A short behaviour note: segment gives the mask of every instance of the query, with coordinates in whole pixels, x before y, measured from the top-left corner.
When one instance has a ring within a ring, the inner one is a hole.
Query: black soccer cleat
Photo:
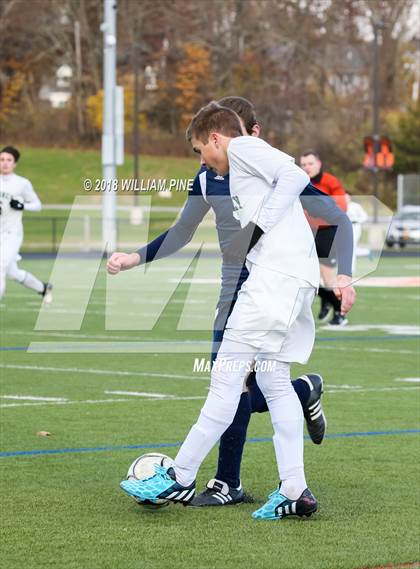
[[[327,424],[327,421],[321,405],[321,398],[323,391],[323,378],[318,374],[308,374],[302,376],[299,378],[307,383],[310,389],[310,395],[305,405],[303,405],[303,411],[306,422],[308,433],[311,439],[314,444],[321,444],[324,438]]]
[[[229,487],[225,482],[215,479],[211,479],[207,484],[206,489],[200,494],[195,496],[189,504],[189,506],[198,507],[221,506],[238,504],[241,503],[254,501],[248,496],[246,496],[241,486],[237,489]]]
[[[332,314],[333,307],[330,303],[326,302],[322,302],[320,310],[318,316],[318,320],[322,323],[326,322],[331,316]]]
[[[341,314],[340,312],[335,312],[333,317],[331,321],[329,322],[329,326],[342,327],[346,326],[348,324],[348,320],[346,316]]]

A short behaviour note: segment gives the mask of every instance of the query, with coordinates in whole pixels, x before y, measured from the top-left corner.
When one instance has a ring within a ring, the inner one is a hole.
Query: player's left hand
[[[10,206],[12,209],[19,210],[23,210],[24,208],[24,203],[23,203],[20,201],[15,199],[11,199],[10,202]]]
[[[134,253],[128,254],[120,252],[114,252],[110,257],[107,262],[107,272],[112,275],[116,275],[121,271],[128,270],[136,266],[140,263],[140,257],[138,253]]]
[[[356,292],[352,284],[352,280],[350,276],[346,275],[338,275],[337,277],[336,284],[333,290],[334,293],[341,302],[341,313],[346,314],[350,311],[356,299]]]

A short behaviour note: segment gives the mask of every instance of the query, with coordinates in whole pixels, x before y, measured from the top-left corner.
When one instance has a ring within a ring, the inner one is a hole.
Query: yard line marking
[[[28,300],[28,304],[37,302],[37,304],[42,304],[42,299],[38,301],[31,299],[30,293],[22,292],[16,292],[10,293],[7,294],[7,298],[16,298],[20,299],[23,298]],[[117,304],[114,302],[106,301],[100,301],[90,300],[88,305],[109,306],[111,305],[115,306]],[[203,305],[208,304],[206,300],[195,299],[191,299],[187,301],[192,304],[198,304]],[[170,301],[170,304],[183,304],[186,300],[174,299]],[[148,304],[157,304],[161,305],[163,303],[157,299],[152,299],[148,301]],[[54,306],[62,307],[65,304],[54,301]],[[77,287],[72,287],[68,289],[69,291]],[[139,289],[131,288],[133,292]],[[138,302],[139,306],[143,303]]]
[[[338,389],[336,388],[346,390],[344,389],[353,390],[363,389],[363,387],[361,386],[355,385],[343,384],[337,385],[328,383],[328,388],[336,389]]]
[[[409,377],[405,378],[396,378],[395,381],[399,382],[416,383],[420,383],[420,378],[416,377]]]
[[[184,441],[176,441],[178,442],[152,443],[133,445],[124,445],[93,447],[87,447],[52,449],[42,449],[23,451],[8,451],[0,452],[0,458],[23,456],[48,455],[72,453],[97,452],[127,450],[146,449],[169,448],[180,447]],[[420,433],[420,429],[406,429],[404,430],[378,431],[352,432],[344,433],[326,433],[325,438],[330,439],[375,436],[392,436],[399,435],[416,434]],[[251,438],[247,439],[247,443],[263,443],[268,442],[272,443],[272,437]],[[309,441],[309,436],[305,434],[304,438]]]
[[[336,389],[340,387],[338,385],[336,388],[323,390],[328,393],[353,393],[351,394],[357,393],[364,392],[362,393],[369,392],[382,392],[403,391],[409,391],[416,390],[420,389],[420,386],[404,387],[389,387],[369,388],[351,389],[353,390],[345,389]]]
[[[110,399],[88,400],[71,400],[53,402],[13,403],[6,403],[4,404],[0,403],[0,408],[24,407],[33,406],[42,406],[65,405],[88,404],[118,403],[121,402],[133,402],[133,398],[127,399],[119,398],[121,399],[109,398]],[[171,401],[198,400],[204,400],[206,396],[175,396],[171,397],[162,398],[152,397],[143,398],[142,401]]]
[[[103,316],[105,313],[105,305],[102,304],[104,310],[92,310],[88,304],[86,310],[69,309],[59,308],[55,305],[47,307],[49,314],[57,314],[82,315],[86,314]],[[42,303],[40,304],[33,301],[25,303],[25,307],[18,308],[16,307],[5,307],[6,311],[29,313],[34,312],[39,313],[42,307]],[[208,314],[190,314],[189,317],[191,319],[208,318]],[[141,311],[142,317],[148,317],[155,318],[156,314]],[[141,304],[138,309],[140,309],[145,305]],[[112,311],[110,315],[112,316]]]
[[[112,340],[120,340],[127,341],[132,340],[132,336],[124,336],[99,334],[97,335],[93,334],[91,335],[78,333],[76,332],[72,333],[68,332],[55,332],[45,331],[34,330],[25,332],[15,331],[8,331],[7,334],[9,335],[26,336],[41,336],[77,338],[101,339]]]
[[[183,284],[216,284],[220,285],[221,283],[221,279],[219,278],[183,278],[182,281]],[[171,283],[171,284],[175,283],[179,283],[179,279],[171,278],[166,282]]]
[[[7,331],[7,335],[27,336],[31,336],[35,335],[42,336],[61,337],[95,339],[114,340],[131,341],[134,336],[129,336],[98,334],[84,334],[76,332],[73,333],[69,332],[55,332],[36,330],[26,331]],[[208,344],[208,340],[194,340],[184,339],[183,343],[199,343]],[[177,343],[179,340],[162,339],[164,340],[158,340],[168,343]]]
[[[90,400],[72,401],[48,402],[21,403],[14,403],[0,404],[0,408],[22,407],[37,406],[44,406],[46,405],[50,406],[55,405],[66,405],[78,403],[87,404],[109,403],[124,402],[133,401],[130,399],[105,399],[103,400]]]
[[[196,375],[197,376],[170,374],[163,374],[152,372],[133,372],[117,370],[109,370],[86,368],[67,368],[47,366],[24,365],[14,364],[0,364],[2,368],[42,371],[69,373],[81,373],[100,375],[132,376],[175,379],[202,380],[208,381],[208,377]]]
[[[32,341],[27,349],[28,353],[96,353],[122,353],[151,354],[164,353],[165,355],[174,353],[181,354],[202,353],[203,350],[210,352],[211,348],[211,342],[207,342],[200,340],[196,342],[192,341],[179,341],[151,340],[149,341],[127,342],[54,342]],[[381,335],[379,336],[359,336],[321,337],[317,339],[316,344],[319,342],[331,342],[380,341],[390,341],[419,340],[419,335],[396,335],[391,336]]]
[[[322,338],[323,343],[321,344],[316,340],[314,350],[325,350],[353,352],[378,353],[388,353],[406,355],[418,355],[418,351],[413,350],[378,348],[366,348],[362,347],[358,348],[354,347],[326,346],[324,342],[330,342],[337,339],[329,338]],[[30,347],[22,346],[0,346],[0,351],[28,351]],[[38,347],[44,348],[46,343],[44,342],[34,342],[34,344],[31,351],[45,353],[49,353],[49,351],[44,349],[35,349]],[[204,344],[209,344],[208,347],[210,350],[210,344],[206,341],[195,341],[185,340],[185,343]],[[405,336],[398,338],[393,338],[385,337],[381,339],[400,339],[398,340],[413,339]],[[51,334],[47,333],[41,334],[47,336],[60,336],[59,332]],[[76,334],[63,334],[61,336],[78,337]],[[352,340],[352,338],[347,337],[345,338],[340,338],[338,339]],[[142,351],[142,353],[156,353],[151,350],[147,352]],[[66,344],[60,346],[64,349],[68,348]],[[114,339],[117,340],[123,339],[120,337],[114,337]],[[54,344],[55,349],[61,344]],[[73,353],[79,353],[79,351],[72,350]],[[24,333],[18,335],[31,335]],[[107,337],[103,337],[109,339],[113,337]],[[167,340],[163,340],[166,345]],[[170,353],[175,353],[171,351]]]
[[[419,351],[411,350],[404,350],[381,348],[363,348],[345,347],[341,347],[321,345],[317,345],[315,349],[320,349],[329,350],[361,352],[382,353],[404,354],[417,355]]]
[[[54,402],[60,402],[67,401],[67,399],[65,398],[47,397],[33,396],[11,395],[1,395],[0,397],[4,399],[21,400],[37,401]]]
[[[127,391],[110,391],[108,390],[103,392],[106,394],[117,395],[124,395],[133,396],[144,397],[161,398],[166,399],[175,397],[174,395],[158,393],[145,392]]]
[[[88,400],[70,400],[45,402],[37,402],[29,403],[25,402],[19,403],[0,403],[0,408],[22,407],[48,405],[48,406],[57,405],[93,404],[128,402],[133,402],[132,398],[110,399]],[[346,394],[350,393],[354,394],[358,393],[375,392],[396,392],[419,390],[420,386],[394,387],[372,388],[362,388],[348,389],[350,388],[341,389],[339,385],[331,389],[327,388],[324,391],[329,394]],[[173,396],[169,395],[164,397],[144,397],[139,400],[143,402],[156,401],[167,401],[171,402],[175,401],[204,400],[206,396]]]
[[[204,340],[196,340],[186,339],[181,341],[170,339],[162,339],[134,342],[97,342],[93,344],[84,342],[69,343],[61,342],[32,341],[28,346],[0,346],[0,351],[27,351],[33,353],[54,353],[66,351],[66,353],[101,353],[105,351],[109,353],[126,353],[129,349],[141,353],[162,353],[162,348],[167,353],[191,353],[185,346],[192,345],[194,353],[205,350],[211,352],[211,342]],[[344,341],[349,342],[364,341],[395,341],[418,340],[420,335],[377,335],[373,336],[361,336],[317,337],[315,344],[316,348],[323,349],[352,350],[356,352],[365,348],[346,348],[342,347],[332,348],[324,347],[319,344]],[[40,334],[47,336],[61,333],[50,333],[46,331]],[[415,352],[400,350],[396,352],[410,354]],[[109,339],[122,339],[119,337],[103,336]],[[87,335],[74,334],[82,338]],[[369,350],[380,351],[376,348],[369,348]],[[92,339],[96,336],[86,336]],[[29,335],[33,332],[23,335]],[[200,346],[199,350],[196,346]]]
[[[355,283],[357,287],[416,287],[420,286],[420,278],[417,276],[409,276],[407,277],[366,277],[362,279]]]
[[[399,333],[387,335],[359,336],[346,336],[318,337],[315,342],[324,342],[347,341],[384,341],[395,340],[399,341],[408,340],[420,340],[420,333],[409,334],[404,332],[405,333]],[[331,327],[325,326],[317,331],[331,331]],[[337,331],[340,330],[340,333],[348,327],[337,328]],[[407,328],[406,326],[403,328]]]
[[[344,327],[337,327],[336,331],[341,334],[345,332],[360,332],[374,330],[379,330],[384,332],[388,334],[409,335],[420,335],[420,326],[416,325],[400,324],[393,325],[391,324],[349,324]],[[321,326],[319,330],[327,331],[331,331],[331,326],[327,325],[325,326]]]

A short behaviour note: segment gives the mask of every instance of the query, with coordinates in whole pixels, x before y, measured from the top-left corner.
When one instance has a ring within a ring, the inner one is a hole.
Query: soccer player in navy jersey
[[[226,323],[236,301],[238,292],[249,274],[244,264],[244,258],[252,243],[252,235],[245,235],[240,229],[239,221],[235,219],[229,185],[229,175],[221,176],[203,165],[195,178],[192,191],[176,224],[154,240],[134,253],[112,253],[107,266],[109,274],[117,274],[120,270],[124,270],[165,257],[179,250],[190,241],[196,229],[208,211],[213,208],[216,219],[216,226],[223,258],[222,271],[222,284],[214,325],[212,358],[214,362],[223,337]],[[255,380],[255,373],[251,373],[247,380],[247,391],[241,395],[237,411],[233,421],[220,439],[218,467],[215,477],[209,481],[204,492],[193,499],[192,506],[213,506],[239,503],[246,499],[240,480],[240,465],[251,413],[268,411],[267,404]],[[305,209],[312,215],[321,217],[337,228],[336,237],[338,273],[342,275],[351,275],[352,246],[352,228],[346,215],[337,206],[334,201],[309,184],[301,194],[301,200]],[[325,433],[326,421],[321,405],[322,379],[318,374],[308,374],[296,379],[292,383],[303,409],[309,434],[315,444],[321,444]],[[225,107],[233,109],[241,119],[246,133],[252,136],[259,136],[260,130],[253,105],[243,97],[226,97],[218,102]],[[342,304],[345,311],[351,309],[354,291],[350,286],[336,291],[343,295]],[[234,247],[235,236],[239,246]]]

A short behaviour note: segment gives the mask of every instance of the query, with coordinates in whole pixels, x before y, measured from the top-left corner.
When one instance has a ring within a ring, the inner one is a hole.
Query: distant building
[[[53,108],[64,108],[72,96],[72,89],[73,69],[68,65],[63,63],[56,71],[54,81],[50,84],[44,84],[39,91],[39,97],[41,100],[48,101]]]

